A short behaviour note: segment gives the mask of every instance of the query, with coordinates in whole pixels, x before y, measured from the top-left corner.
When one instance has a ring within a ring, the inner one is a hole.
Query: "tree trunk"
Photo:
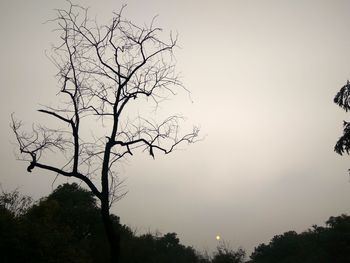
[[[118,230],[113,226],[113,222],[111,219],[109,211],[109,207],[108,203],[103,202],[101,205],[101,213],[104,226],[108,242],[109,242],[111,261],[111,263],[119,263],[120,261],[120,234]]]

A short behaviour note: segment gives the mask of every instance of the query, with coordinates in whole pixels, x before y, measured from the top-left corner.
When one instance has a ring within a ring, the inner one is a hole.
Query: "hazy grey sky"
[[[350,212],[350,183],[347,171],[350,166],[349,157],[340,157],[333,152],[333,147],[342,130],[342,120],[350,117],[332,102],[334,95],[350,76],[350,1],[331,0],[249,1],[186,1],[154,0],[106,1],[79,0],[82,5],[91,6],[91,14],[104,21],[124,3],[129,4],[124,15],[138,23],[148,23],[154,15],[158,15],[157,24],[167,30],[178,31],[181,49],[176,50],[177,67],[187,88],[192,92],[193,104],[185,93],[160,106],[167,113],[181,113],[188,117],[187,124],[199,124],[205,137],[204,141],[165,156],[159,154],[155,161],[147,153],[130,158],[119,171],[130,193],[113,207],[113,211],[121,217],[122,222],[143,231],[177,232],[182,242],[200,249],[212,249],[218,244],[214,237],[218,234],[233,247],[242,246],[250,251],[254,246],[288,230],[302,231],[314,224],[322,224],[328,217]],[[47,118],[34,111],[42,104],[54,103],[57,90],[54,67],[44,55],[55,38],[52,25],[42,24],[54,15],[52,9],[66,7],[66,1],[22,0],[4,1],[0,1],[0,24],[1,134],[1,167],[0,182],[5,189],[12,189],[18,186],[23,192],[38,198],[51,192],[54,175],[35,170],[30,175],[26,171],[26,163],[16,161],[14,155],[14,138],[8,125],[12,111],[29,125],[33,122],[47,122]],[[57,180],[54,186],[66,180]]]

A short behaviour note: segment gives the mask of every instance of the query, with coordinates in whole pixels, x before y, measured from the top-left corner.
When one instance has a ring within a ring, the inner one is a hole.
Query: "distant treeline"
[[[21,195],[17,190],[10,192],[2,192],[0,196],[0,262],[53,263],[59,262],[72,263],[101,263],[109,261],[108,245],[96,200],[90,192],[81,188],[76,184],[64,184],[56,189],[47,197],[35,202],[29,197]],[[331,217],[326,223],[325,227],[314,226],[310,229],[300,234],[292,231],[273,237],[269,244],[261,244],[257,246],[247,262],[268,263],[331,262],[350,262],[350,217],[346,215]],[[176,233],[168,233],[164,235],[149,234],[137,235],[128,227],[120,224],[118,217],[114,216],[114,226],[122,235],[121,245],[122,257],[121,262],[126,263],[240,263],[245,262],[245,253],[243,249],[231,250],[222,243],[214,254],[200,253],[191,247],[182,245],[177,237]]]

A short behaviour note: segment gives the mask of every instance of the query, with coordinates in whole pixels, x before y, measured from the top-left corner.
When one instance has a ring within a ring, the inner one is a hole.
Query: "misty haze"
[[[1,57],[0,68],[1,88],[1,136],[0,251],[4,262],[198,262],[206,263],[237,262],[350,262],[350,181],[349,176],[350,126],[349,122],[350,79],[350,2],[345,0],[267,1],[220,0],[212,1],[126,0],[26,1],[14,0],[0,2]]]

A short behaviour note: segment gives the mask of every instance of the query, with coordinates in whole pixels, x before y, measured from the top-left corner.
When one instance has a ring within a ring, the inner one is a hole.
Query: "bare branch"
[[[54,112],[41,109],[37,111],[48,114],[56,117],[61,120],[70,124],[71,124],[72,121],[66,118],[61,116],[58,114]]]

